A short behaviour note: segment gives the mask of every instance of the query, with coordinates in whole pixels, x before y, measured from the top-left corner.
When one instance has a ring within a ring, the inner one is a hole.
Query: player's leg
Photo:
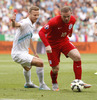
[[[36,66],[36,71],[39,81],[39,85],[40,83],[39,89],[44,90],[50,90],[50,88],[45,84],[44,79],[44,70],[43,65],[44,67],[42,59],[35,57],[33,57],[33,60],[31,62],[31,66],[34,66],[32,65]]]
[[[69,56],[73,61],[73,67],[75,75],[75,79],[80,79],[81,80],[82,71],[81,62],[81,57],[79,52],[76,48],[72,43],[68,41],[64,46],[62,49],[63,54],[66,54],[64,55],[68,57]],[[86,84],[83,82],[85,88],[88,88],[92,86],[90,84]]]
[[[23,71],[25,78],[26,82],[24,86],[26,88],[38,88],[38,86],[36,86],[35,83],[34,85],[32,81],[31,83],[31,71],[32,65],[37,66],[43,69],[43,61],[39,58],[33,56],[29,54],[23,54],[25,55],[21,55],[20,59],[21,57],[21,62],[24,69]],[[44,78],[44,77],[43,76],[43,78]],[[40,81],[39,80],[39,82],[40,82]]]
[[[81,79],[82,71],[81,62],[81,58],[80,54],[77,49],[73,49],[70,51],[69,52],[67,55],[68,56],[73,60],[73,68],[75,75],[75,79]]]
[[[69,56],[73,61],[73,67],[75,75],[75,79],[81,79],[82,70],[81,65],[81,59],[80,55],[78,51],[75,47],[71,42],[68,41],[63,45],[61,50],[63,54],[67,57]]]
[[[58,75],[59,67],[59,63],[57,66],[53,66],[51,71],[50,74],[52,81],[52,89],[55,91],[59,91],[57,79]]]
[[[27,88],[33,88],[36,87],[34,86],[39,87],[35,85],[31,82],[31,61],[33,58],[34,57],[30,55],[29,57],[29,54],[23,53],[23,52],[19,54],[16,54],[12,55],[13,60],[18,63],[22,65],[23,69],[23,73],[25,78],[25,83],[24,87]]]
[[[24,68],[23,66],[23,75],[24,73],[25,81],[26,81],[24,85],[25,88],[38,88],[38,86],[32,83],[34,82],[31,82],[31,66],[29,67],[25,66]]]
[[[37,68],[37,73],[39,80],[40,84],[43,83],[44,83],[44,74],[42,73],[44,73],[43,69],[44,71],[43,66],[43,61],[39,58],[33,56],[29,54],[23,53],[20,54],[16,56],[15,55],[14,61],[16,61],[16,62],[21,64],[24,68],[23,72],[25,77],[26,82],[25,85],[26,89],[28,87],[29,88],[30,87],[31,89],[31,85],[34,85],[36,88],[37,86],[32,83],[31,82],[31,66],[33,65],[37,67],[38,69]],[[46,87],[47,87],[45,83],[44,85]],[[41,77],[40,75],[41,73]]]
[[[52,89],[55,91],[59,91],[57,79],[58,75],[59,67],[60,57],[60,53],[57,47],[57,50],[53,49],[52,48],[52,53],[47,53],[48,57],[48,59],[49,63],[52,68],[51,72],[50,70],[50,74],[52,81]]]
[[[81,62],[81,57],[79,51],[76,49],[71,49],[73,50],[69,51],[68,55],[73,61],[73,67],[75,75],[75,79],[80,79],[81,80],[82,71]],[[92,86],[89,84],[87,84],[82,81],[83,85],[84,83],[84,88],[90,88]]]

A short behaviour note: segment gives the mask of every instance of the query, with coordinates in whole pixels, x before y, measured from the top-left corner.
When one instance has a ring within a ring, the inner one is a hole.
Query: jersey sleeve
[[[76,21],[75,17],[72,16],[72,27],[69,33],[69,37],[73,36],[72,35],[73,29],[73,27]]]
[[[23,29],[25,29],[28,24],[25,20],[22,20],[18,22],[20,24],[20,28]]]
[[[54,25],[55,24],[51,21],[50,21],[43,27],[42,28],[39,32],[39,35],[41,39],[45,46],[46,46],[50,45],[46,38],[46,35],[44,34],[48,34],[52,29]]]

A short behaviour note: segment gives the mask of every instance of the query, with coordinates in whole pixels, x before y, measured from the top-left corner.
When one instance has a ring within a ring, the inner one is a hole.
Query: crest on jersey
[[[49,25],[45,25],[44,27],[45,29],[49,29]]]
[[[69,26],[69,29],[71,29],[73,25],[71,23]]]

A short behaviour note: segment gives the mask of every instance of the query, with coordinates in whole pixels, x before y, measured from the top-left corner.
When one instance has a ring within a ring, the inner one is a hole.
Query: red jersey
[[[39,31],[39,35],[45,46],[51,45],[52,46],[59,44],[68,40],[69,38],[68,39],[67,35],[71,34],[73,29],[73,25],[74,25],[76,20],[75,20],[74,16],[71,16],[70,21],[68,23],[64,23],[61,17],[62,16],[57,16],[53,18]],[[47,36],[44,35],[47,34]]]

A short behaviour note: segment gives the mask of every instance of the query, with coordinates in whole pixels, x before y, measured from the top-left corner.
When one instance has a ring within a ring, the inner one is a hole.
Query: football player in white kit
[[[23,69],[23,71],[25,78],[26,83],[24,85],[25,88],[38,88],[38,86],[32,83],[34,82],[31,82],[31,68],[32,66],[36,66],[36,71],[39,81],[39,89],[46,90],[50,90],[50,88],[45,84],[44,79],[44,74],[43,63],[42,59],[39,58],[33,46],[33,42],[32,40],[33,32],[32,34],[33,27],[36,21],[39,16],[39,8],[37,6],[34,6],[30,7],[28,14],[29,12],[29,14],[27,18],[20,21],[21,22],[17,22],[15,21],[16,17],[16,14],[13,14],[15,15],[11,18],[12,24],[12,26],[17,28],[14,41],[13,40],[13,45],[11,53],[12,59],[16,62],[22,65]],[[28,48],[30,47],[33,52],[34,56],[33,56],[28,53],[29,52]]]

